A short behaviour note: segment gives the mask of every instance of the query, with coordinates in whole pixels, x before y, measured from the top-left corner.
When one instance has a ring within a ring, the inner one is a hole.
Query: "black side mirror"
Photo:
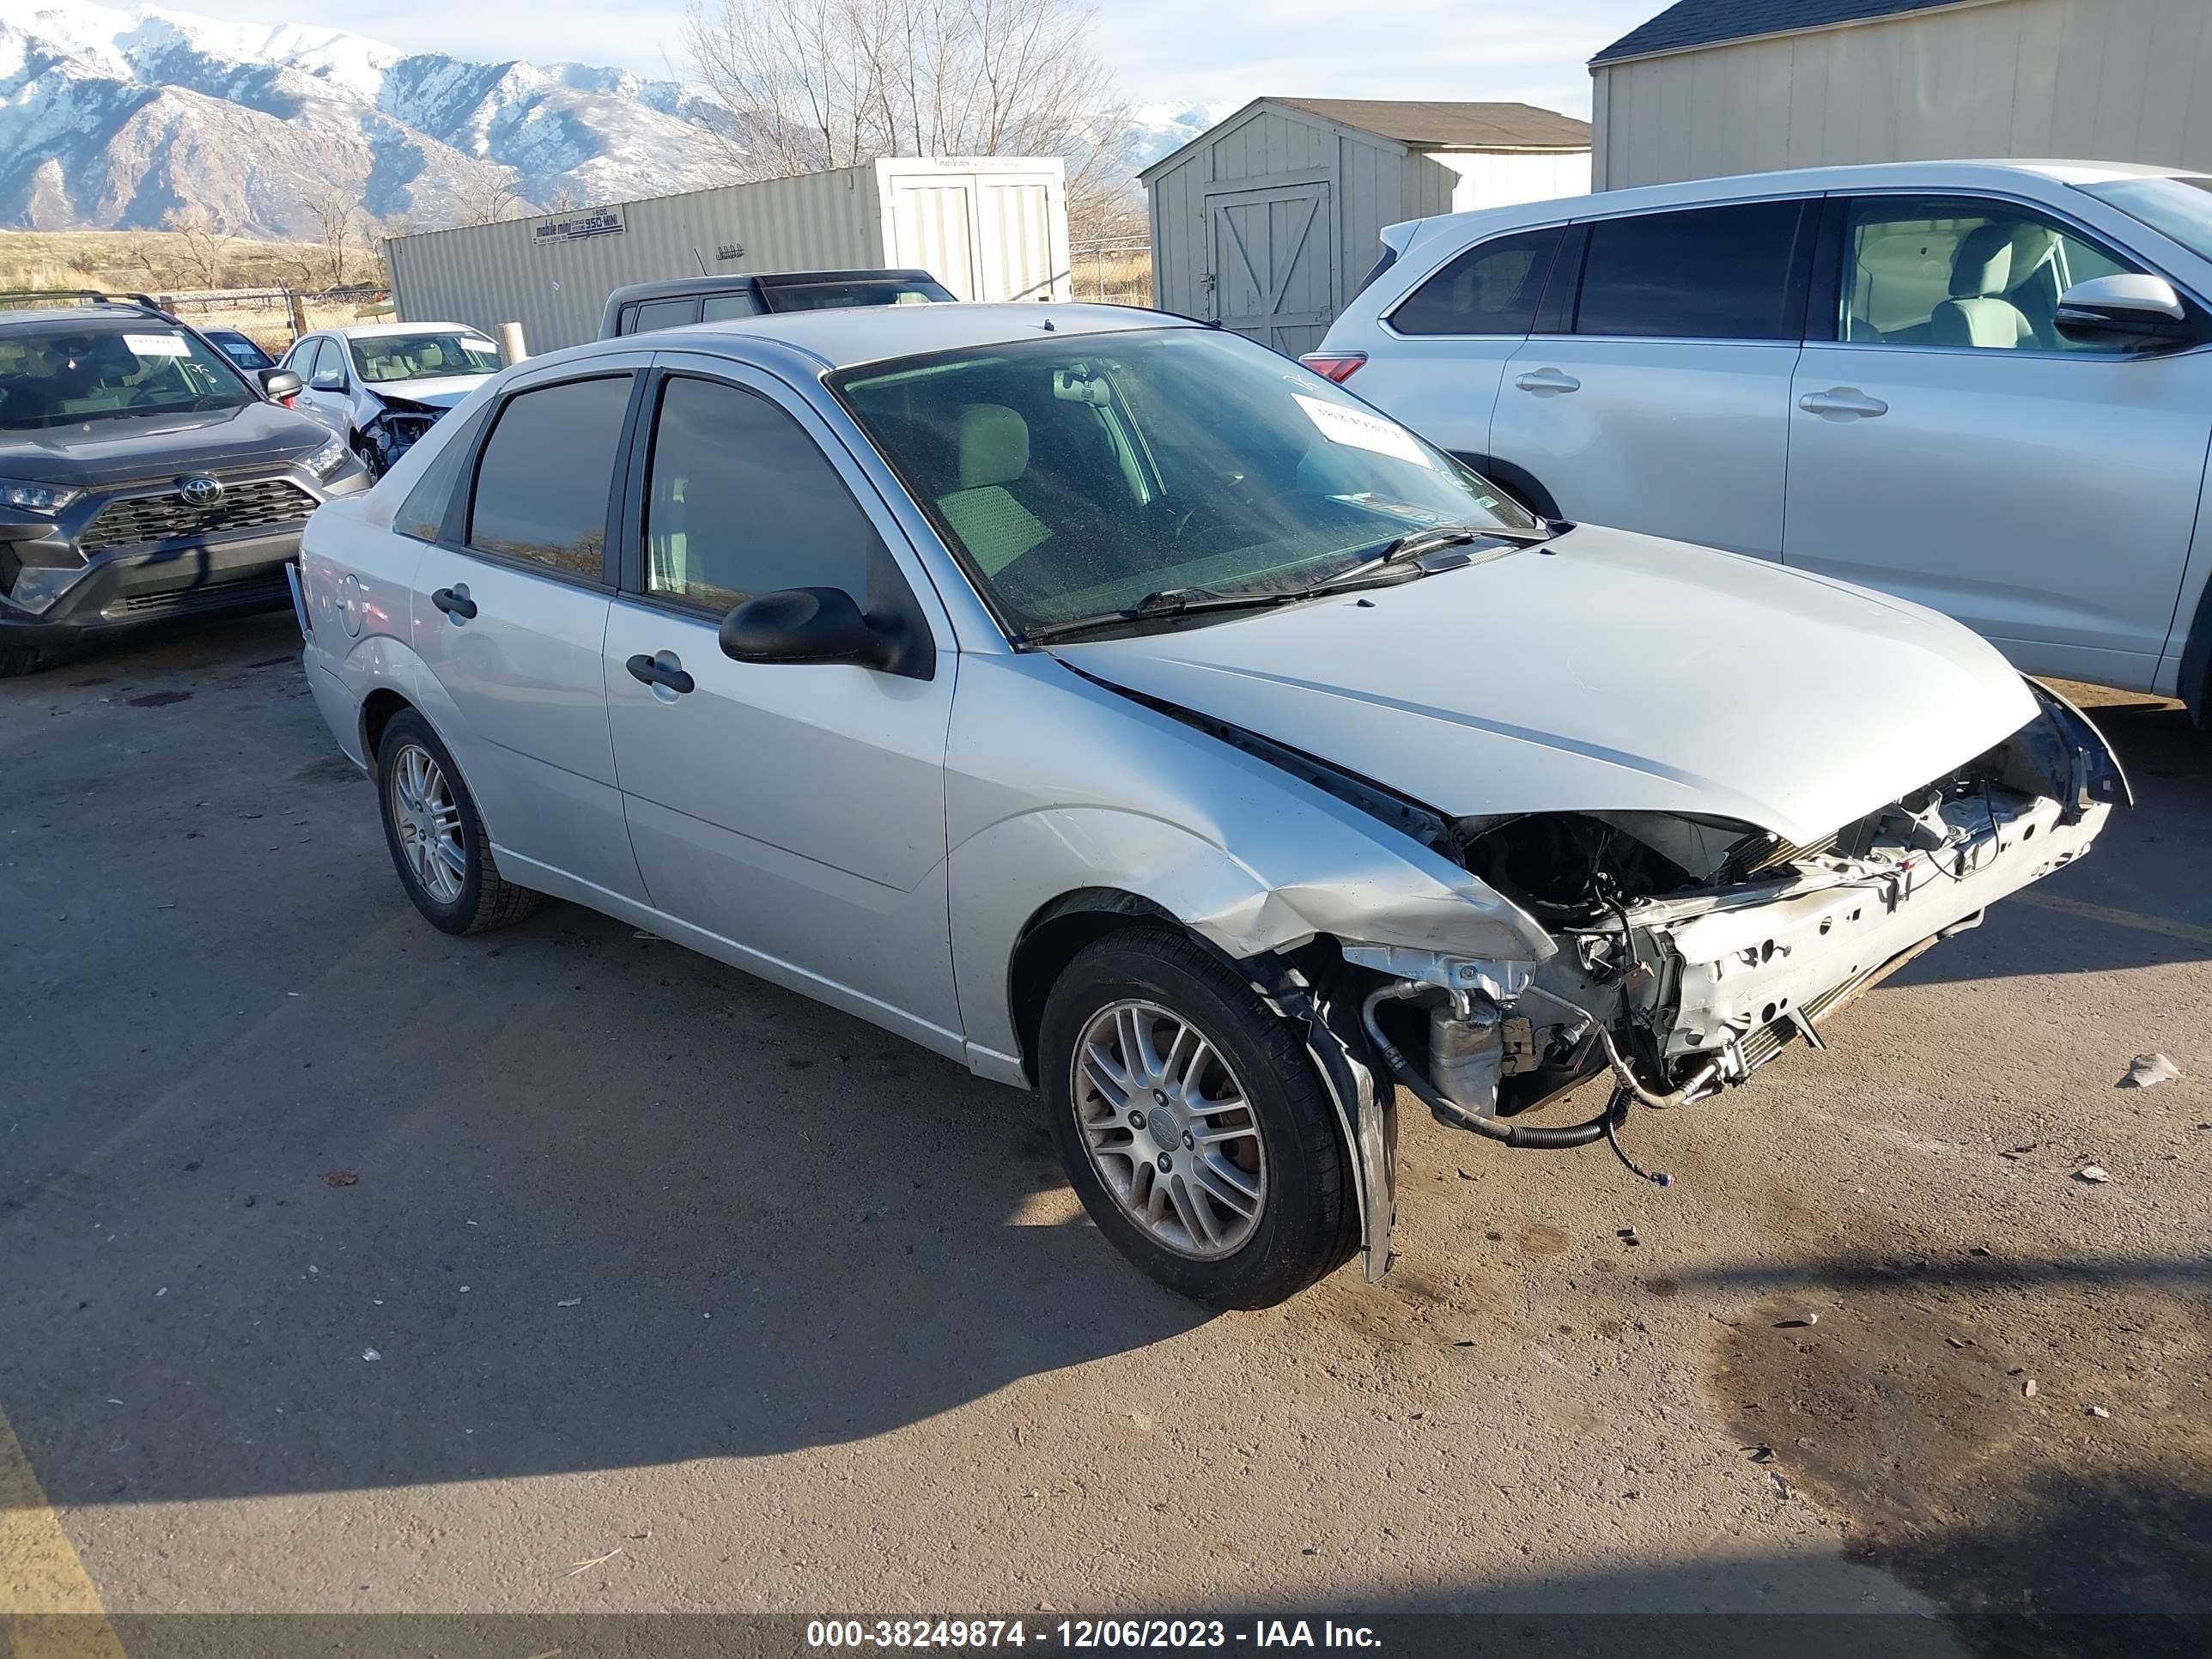
[[[907,624],[872,621],[845,590],[828,587],[800,587],[764,593],[739,604],[725,617],[719,633],[724,654],[743,663],[851,664],[914,678],[928,678],[933,669],[933,649],[924,635],[917,643]]]
[[[299,394],[303,389],[303,382],[295,372],[279,367],[258,370],[258,380],[264,394],[273,400],[282,403]]]

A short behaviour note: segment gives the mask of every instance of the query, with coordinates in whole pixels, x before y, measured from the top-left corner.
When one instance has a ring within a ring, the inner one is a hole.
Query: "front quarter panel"
[[[1047,654],[1031,653],[963,659],[946,757],[950,902],[955,974],[974,1066],[992,1075],[1020,1075],[1009,972],[1016,944],[1032,919],[1055,899],[1090,889],[1127,892],[1156,903],[1235,959],[1292,946],[1320,934],[1495,960],[1541,962],[1556,948],[1537,924],[1466,872],[1389,826],[1272,765],[1085,678]]]

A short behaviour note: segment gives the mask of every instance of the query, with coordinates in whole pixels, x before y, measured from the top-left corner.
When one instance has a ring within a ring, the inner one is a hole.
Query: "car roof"
[[[1031,301],[864,307],[779,313],[689,325],[646,334],[615,337],[556,355],[568,357],[600,351],[637,350],[646,340],[657,349],[712,349],[716,343],[773,342],[803,353],[827,370],[905,356],[1013,343],[1048,332],[1091,334],[1165,327],[1207,327],[1187,318],[1128,307]]]
[[[2004,188],[2028,179],[2063,185],[2090,185],[2131,178],[2202,176],[2184,168],[2128,163],[2030,159],[1971,159],[1953,161],[1874,163],[1820,167],[1697,179],[1549,199],[1405,222],[1420,226],[1425,238],[1437,227],[1538,224],[1583,216],[1672,206],[1727,202],[1779,194],[1896,188]]]
[[[180,325],[178,319],[153,309],[127,303],[112,304],[64,304],[0,307],[0,326],[18,326],[76,328],[88,325],[129,325],[159,327]]]
[[[489,339],[482,331],[470,325],[445,321],[426,321],[337,325],[313,331],[350,340],[442,331],[459,332]]]

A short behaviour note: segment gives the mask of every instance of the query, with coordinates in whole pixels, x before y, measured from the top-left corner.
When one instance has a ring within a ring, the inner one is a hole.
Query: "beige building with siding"
[[[2212,171],[2212,0],[1682,0],[1593,58],[1593,187],[1601,190],[1795,167],[1899,160],[2027,157],[2137,161]]]

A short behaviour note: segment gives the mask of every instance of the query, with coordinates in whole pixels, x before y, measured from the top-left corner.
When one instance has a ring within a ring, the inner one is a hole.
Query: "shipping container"
[[[542,352],[595,338],[608,293],[628,283],[709,274],[883,267],[925,269],[963,300],[1065,301],[1070,298],[1064,166],[1058,157],[886,158],[856,167],[390,239],[386,245],[398,315],[405,321],[458,321],[490,332],[503,322],[520,323],[528,351]]]

